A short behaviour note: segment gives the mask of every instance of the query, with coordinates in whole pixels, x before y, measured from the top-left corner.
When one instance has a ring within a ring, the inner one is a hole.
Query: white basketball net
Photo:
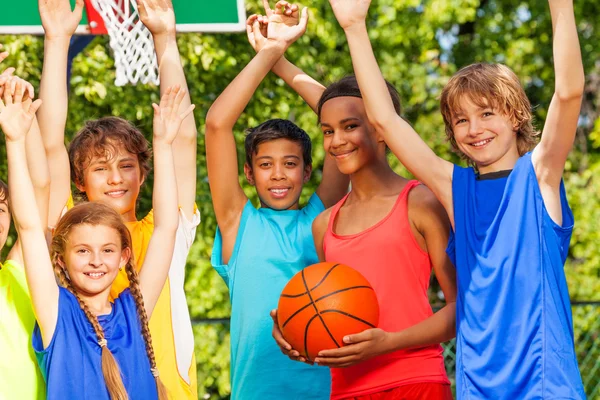
[[[115,85],[120,86],[130,83],[135,84],[139,82],[144,84],[149,83],[159,84],[159,78],[158,67],[151,33],[139,19],[137,4],[135,0],[91,0],[92,4],[102,17],[110,38],[110,45],[114,53],[116,72]]]

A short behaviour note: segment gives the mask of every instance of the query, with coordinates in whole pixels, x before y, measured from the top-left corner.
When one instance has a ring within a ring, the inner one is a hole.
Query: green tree
[[[444,139],[443,121],[438,110],[438,99],[442,88],[452,74],[463,66],[476,61],[506,62],[518,74],[535,108],[538,127],[542,126],[553,89],[551,29],[547,0],[380,0],[373,3],[369,21],[370,35],[384,74],[399,90],[404,106],[404,115],[440,156],[458,162]],[[212,102],[254,55],[243,33],[231,34],[180,34],[178,41],[192,99],[197,106],[195,113],[199,131],[197,203],[203,218],[188,263],[186,287],[190,309],[194,320],[228,318],[230,311],[228,292],[222,280],[211,268],[210,257],[216,226],[207,180],[203,138],[205,115]],[[581,0],[576,3],[577,19],[588,81],[578,140],[567,168],[565,180],[572,207],[577,221],[566,271],[572,296],[576,300],[600,300],[600,252],[597,248],[600,216],[598,205],[600,158],[600,48],[596,44],[600,10],[597,0]],[[110,115],[120,116],[134,122],[150,137],[152,116],[151,103],[158,101],[158,89],[153,85],[116,87],[113,61],[106,37],[98,37],[75,59],[71,81],[67,140],[71,139],[86,119]],[[334,18],[326,0],[310,3],[311,17],[308,31],[288,52],[287,57],[325,85],[353,72],[344,35]],[[304,201],[320,181],[319,169],[325,156],[316,117],[300,98],[275,76],[269,76],[257,92],[236,127],[240,165],[243,161],[243,138],[245,129],[271,118],[289,118],[304,128],[314,140],[315,173],[303,192]],[[195,330],[200,394],[202,398],[227,398],[229,391],[229,336],[227,323],[196,325]],[[17,74],[30,80],[37,87],[41,73],[43,39],[31,36],[0,36],[0,40],[12,54],[2,66],[15,66]],[[151,176],[141,195],[140,216],[150,208]],[[261,12],[261,0],[246,0],[248,15]],[[575,328],[595,329],[585,317],[576,314]],[[254,190],[246,184],[240,169],[240,178],[247,195],[256,202]],[[0,178],[6,179],[6,164],[4,160],[0,165]],[[0,142],[0,159],[6,160],[4,141]],[[407,173],[396,160],[391,160],[399,172]],[[433,284],[432,298],[437,301],[437,288]]]

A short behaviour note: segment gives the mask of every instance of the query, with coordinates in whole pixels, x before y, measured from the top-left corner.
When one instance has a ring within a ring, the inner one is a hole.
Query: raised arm
[[[166,88],[178,86],[185,90],[185,95],[178,111],[182,113],[190,107],[191,101],[176,39],[176,25],[175,16],[171,0],[138,0],[140,19],[152,33],[159,69],[161,95],[165,94]],[[194,209],[196,191],[197,169],[196,161],[197,143],[197,128],[193,113],[190,113],[181,124],[180,132],[173,143],[173,151],[176,155],[175,160],[175,168],[177,179],[177,189],[179,200],[179,204],[187,217],[191,219]]]
[[[268,23],[269,19],[277,18],[283,23],[289,26],[294,26],[298,24],[299,20],[299,8],[297,4],[292,4],[286,1],[278,1],[274,10],[270,8],[269,0],[263,0],[263,4],[266,16],[258,15],[253,15],[249,17],[246,23],[247,33],[249,42],[256,52],[260,51],[266,42]],[[317,104],[325,88],[322,84],[315,80],[282,56],[272,68],[272,72],[282,79],[295,91],[300,95],[314,112],[317,113]],[[260,29],[256,30],[253,27],[255,21],[258,21]]]
[[[167,278],[173,255],[176,233],[179,221],[178,208],[177,182],[174,161],[173,142],[179,131],[183,120],[193,111],[194,106],[190,104],[184,112],[180,112],[180,106],[185,96],[185,90],[177,86],[173,88],[168,88],[161,98],[160,105],[153,104],[154,112],[153,130],[154,172],[153,206],[154,212],[154,230],[147,251],[144,263],[139,276],[140,288],[143,297],[147,315],[151,315]]]
[[[41,138],[39,127],[35,117],[32,125],[26,137],[25,142],[27,163],[34,192],[34,196],[42,226],[47,227],[48,215],[48,209],[50,186],[50,178],[48,170],[48,165]],[[6,258],[16,261],[20,265],[24,265],[20,238],[17,239]]]
[[[365,21],[371,0],[330,0],[335,16],[346,34],[354,68],[364,101],[369,120],[383,137],[391,150],[408,169],[413,174],[433,191],[444,206],[452,220],[452,207],[451,186],[453,165],[437,156],[420,137],[409,124],[396,114],[395,110],[384,80],[374,55],[368,35]]]
[[[48,167],[40,135],[39,126],[35,118],[25,140],[27,161],[35,194],[36,203],[39,211],[42,223],[45,227],[47,223],[48,200],[50,179],[49,178]],[[0,75],[0,98],[2,98],[5,86],[14,95],[17,89],[17,83],[19,83],[19,89],[23,98],[33,98],[33,86],[27,82],[17,77],[12,75],[14,68],[9,68]],[[18,238],[6,258],[15,261],[20,265],[23,265],[23,259],[20,242]],[[3,58],[4,57],[0,57],[0,63]]]
[[[550,104],[540,143],[533,151],[532,159],[545,203],[551,216],[558,222],[562,220],[560,210],[559,188],[566,160],[574,142],[580,112],[585,80],[582,59],[575,20],[572,0],[549,0],[553,31],[553,47],[555,78],[555,92]]]
[[[4,91],[4,102],[0,101],[0,126],[5,135],[8,161],[8,170],[10,201],[16,227],[22,246],[26,276],[31,295],[35,315],[41,330],[44,345],[48,344],[55,330],[58,313],[58,299],[59,293],[45,239],[45,228],[42,224],[35,200],[35,194],[28,168],[26,153],[26,136],[32,124],[37,110],[41,103],[40,99],[33,103],[30,99],[24,101],[20,90],[16,91],[14,98],[8,89]]]
[[[206,122],[206,151],[209,181],[214,209],[219,227],[224,235],[231,235],[233,231],[237,232],[240,217],[247,199],[239,183],[238,176],[237,151],[233,131],[233,127],[250,100],[259,85],[273,66],[281,57],[289,45],[305,31],[308,17],[306,8],[299,24],[291,27],[272,20],[269,25],[268,41],[253,59],[238,75],[213,104],[207,115]],[[257,33],[260,29],[258,21],[254,21],[253,28]]]
[[[48,224],[54,226],[59,220],[65,205],[70,195],[70,166],[64,138],[68,107],[67,78],[67,60],[70,41],[82,17],[83,0],[77,0],[73,12],[69,0],[38,0],[40,15],[45,32],[43,69],[40,85],[40,97],[43,101],[43,105],[38,112],[38,118],[44,147],[47,155],[51,182]]]
[[[249,42],[256,51],[260,51],[267,40],[268,21],[275,19],[288,26],[294,26],[298,24],[299,18],[298,6],[281,0],[275,5],[275,10],[271,9],[268,0],[263,0],[266,16],[253,15],[248,18],[246,27]],[[325,87],[282,56],[273,67],[272,71],[281,78],[295,91],[302,97],[316,114],[318,103],[324,91]],[[319,197],[326,207],[330,207],[339,201],[348,191],[349,177],[339,171],[332,157],[325,155],[322,180],[316,192]],[[259,29],[253,29],[257,20],[259,24]]]

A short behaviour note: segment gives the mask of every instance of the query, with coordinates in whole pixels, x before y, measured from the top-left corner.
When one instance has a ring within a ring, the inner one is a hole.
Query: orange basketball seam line
[[[343,311],[334,309],[327,309],[329,310],[324,310],[320,313],[322,314],[329,313],[337,313],[342,314],[359,321],[373,328],[377,327],[375,326],[369,322],[362,319],[353,315],[354,314],[347,313]]]
[[[332,292],[320,297],[313,301],[316,303],[330,296],[346,291],[354,289],[361,289],[361,288],[373,290],[372,287],[368,286],[352,286],[354,287],[350,287],[342,289]],[[299,309],[290,316],[288,318],[282,325],[282,327],[284,327],[297,315],[311,305],[311,303],[308,303]],[[307,293],[302,294],[306,296]]]
[[[306,270],[304,268],[301,272],[302,280],[310,300],[318,316],[330,337],[339,349],[339,345],[329,330],[325,322],[320,314],[319,310],[314,301],[311,294],[307,284],[304,271]],[[307,324],[304,340],[305,344],[304,348],[307,359],[311,362],[311,360],[308,354],[307,343],[307,337],[306,332],[307,334],[309,324]],[[332,269],[336,267],[334,266]]]
[[[329,275],[333,270],[334,269],[340,265],[339,263],[332,266],[323,277],[314,287],[310,289],[311,291],[315,289],[322,284]],[[307,291],[296,295],[282,294],[281,297],[290,298],[297,298],[307,294]]]

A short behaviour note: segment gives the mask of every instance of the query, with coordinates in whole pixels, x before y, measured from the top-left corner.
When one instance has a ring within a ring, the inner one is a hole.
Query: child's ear
[[[312,172],[312,165],[308,165],[304,167],[303,182],[304,183],[306,184],[310,179]]]
[[[77,181],[75,181],[75,185],[78,190],[82,193],[84,193],[86,192],[86,188],[84,184]]]
[[[131,249],[128,247],[127,247],[123,249],[121,253],[121,259],[120,266],[125,266],[129,261],[131,257]]]
[[[253,186],[255,185],[255,182],[252,169],[248,163],[245,163],[244,166],[244,173],[249,184]]]

